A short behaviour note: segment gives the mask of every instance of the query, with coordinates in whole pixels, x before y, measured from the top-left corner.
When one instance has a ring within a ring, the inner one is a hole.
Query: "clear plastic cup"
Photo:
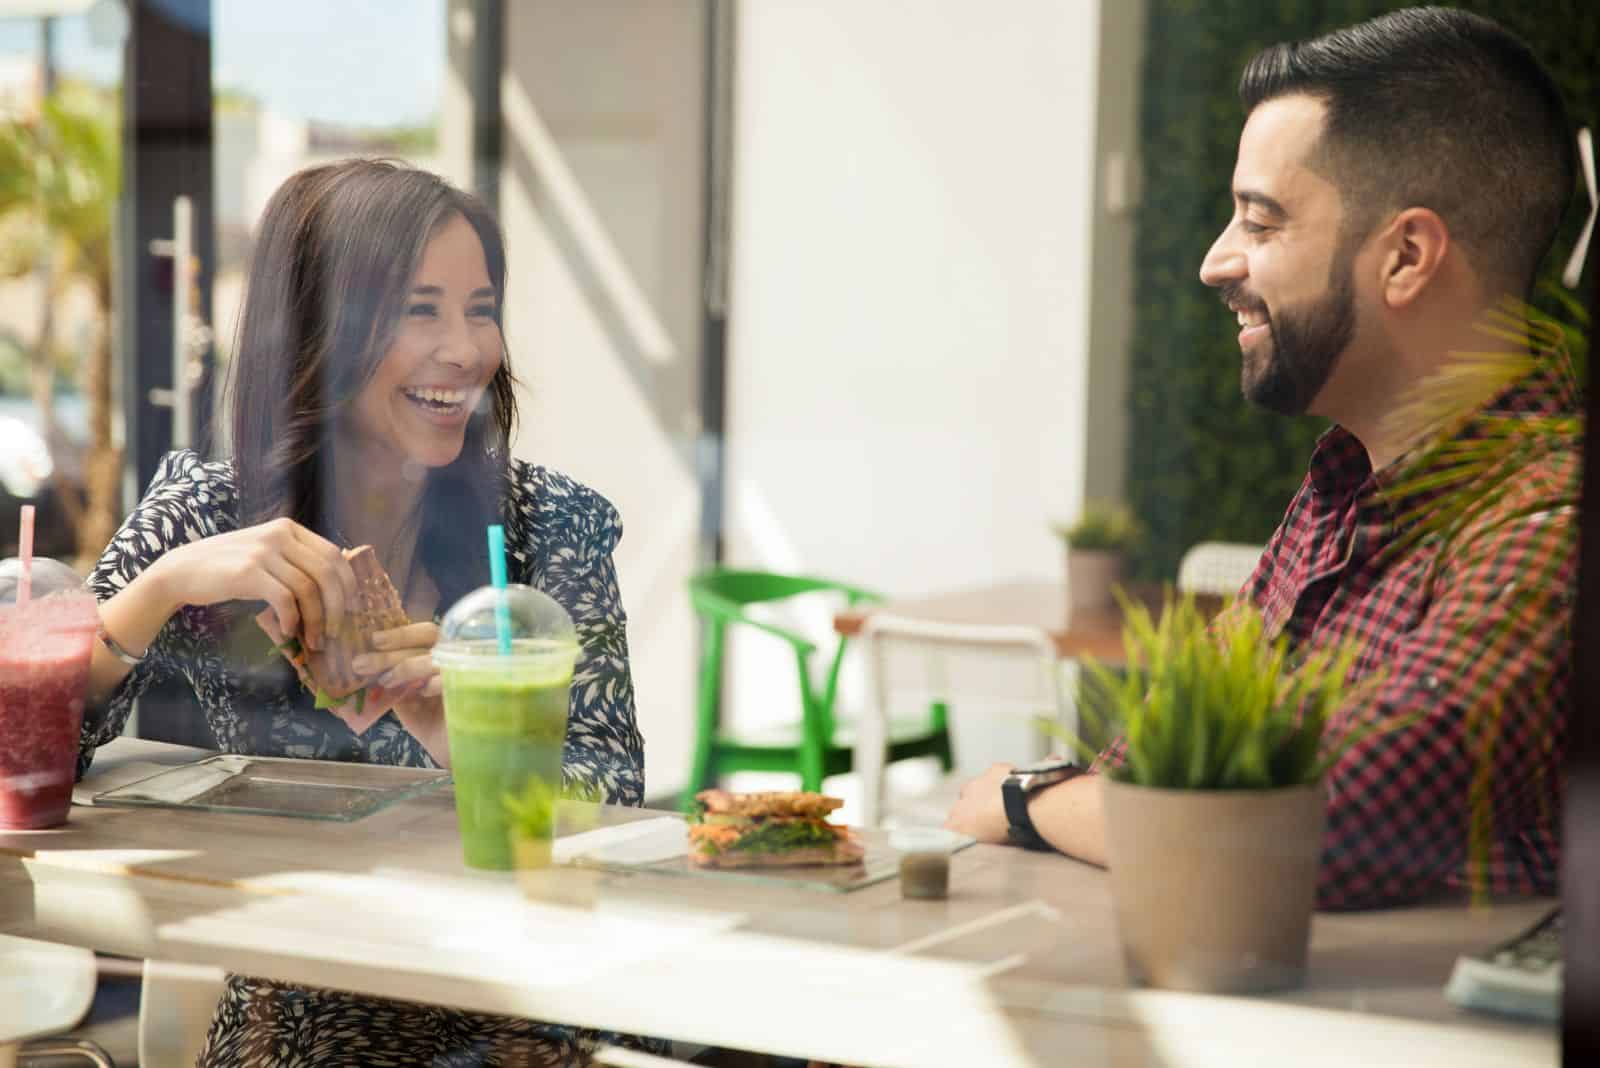
[[[944,900],[948,895],[950,858],[968,840],[958,833],[944,829],[923,827],[908,827],[891,830],[889,840],[890,847],[900,854],[900,881],[902,897],[915,900]]]
[[[0,740],[0,830],[42,829],[65,823],[70,807],[93,643],[99,626],[97,603],[73,570],[53,560],[38,557],[31,562],[29,602],[15,603],[20,565],[15,559],[0,561]]]
[[[432,656],[441,673],[446,721],[464,861],[470,867],[510,871],[515,865],[514,841],[521,837],[531,842],[524,854],[548,853],[554,814],[540,815],[559,798],[572,675],[579,650],[574,624],[556,601],[529,586],[511,585],[501,591],[489,586],[467,595],[446,614]],[[503,653],[498,633],[502,619],[510,637]]]

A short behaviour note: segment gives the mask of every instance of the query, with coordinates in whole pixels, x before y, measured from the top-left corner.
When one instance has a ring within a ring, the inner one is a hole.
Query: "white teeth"
[[[465,391],[459,390],[419,389],[406,389],[406,394],[412,398],[440,404],[452,405],[464,403],[467,395]]]

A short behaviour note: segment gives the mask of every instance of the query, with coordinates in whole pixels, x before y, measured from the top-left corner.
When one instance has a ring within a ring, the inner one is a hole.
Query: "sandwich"
[[[844,804],[841,800],[811,792],[772,792],[737,794],[713,788],[696,794],[697,809],[689,826],[690,862],[703,868],[779,867],[813,865],[846,865],[861,862],[865,851],[849,828],[827,822],[829,814]]]
[[[363,711],[368,681],[356,674],[351,665],[355,657],[372,649],[371,636],[377,632],[403,626],[409,622],[401,598],[369,544],[342,551],[357,577],[357,595],[353,604],[347,605],[340,627],[324,634],[323,649],[308,652],[298,637],[281,635],[277,630],[275,616],[270,608],[255,617],[258,624],[277,642],[276,648],[293,666],[302,684],[314,694],[316,708],[331,708],[353,701],[356,713]]]

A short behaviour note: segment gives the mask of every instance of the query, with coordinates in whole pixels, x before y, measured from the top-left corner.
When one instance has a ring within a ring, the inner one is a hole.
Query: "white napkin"
[[[557,864],[569,864],[581,859],[596,863],[627,865],[647,864],[684,855],[687,851],[687,830],[683,819],[661,817],[588,831],[557,839],[553,844],[552,857]]]
[[[99,773],[93,766],[88,776],[73,787],[72,804],[90,806],[95,804],[95,796],[172,769],[174,764],[135,760],[123,763]]]

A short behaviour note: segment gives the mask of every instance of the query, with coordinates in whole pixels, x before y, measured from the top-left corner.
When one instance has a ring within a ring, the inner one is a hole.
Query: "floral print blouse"
[[[639,806],[644,790],[642,739],[637,729],[622,606],[612,556],[622,530],[616,509],[598,493],[555,471],[512,460],[503,507],[510,580],[540,589],[562,604],[574,621],[582,649],[575,670],[564,756],[566,777],[600,785],[608,802]],[[103,706],[87,710],[80,740],[79,777],[89,766],[95,748],[120,736],[135,699],[160,677],[180,676],[192,686],[220,749],[238,754],[328,759],[413,766],[435,766],[424,748],[390,712],[359,736],[330,711],[315,709],[312,695],[299,685],[287,663],[260,642],[239,642],[254,627],[229,628],[220,606],[182,608],[160,631],[143,662],[131,672]],[[88,580],[97,598],[107,600],[166,551],[192,541],[238,529],[233,465],[206,461],[188,449],[165,455],[141,502],[114,537]]]

